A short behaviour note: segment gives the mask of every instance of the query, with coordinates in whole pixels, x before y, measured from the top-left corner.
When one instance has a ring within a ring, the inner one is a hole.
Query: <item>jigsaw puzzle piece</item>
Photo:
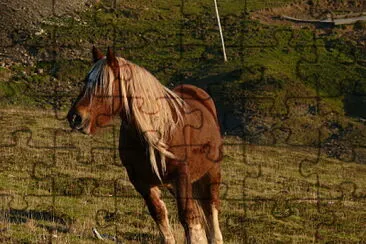
[[[278,123],[279,119],[277,114],[274,108],[276,99],[273,97],[265,97],[247,96],[241,98],[241,104],[237,104],[241,109],[232,112],[237,115],[237,120],[241,119],[242,132],[244,137],[249,143],[263,145],[271,145],[276,142],[272,132],[273,127]]]
[[[342,239],[342,237],[334,236],[335,227],[336,223],[344,223],[341,225],[347,225],[345,219],[351,220],[355,217],[347,211],[347,204],[346,196],[350,197],[347,201],[354,202],[351,204],[362,205],[359,196],[362,196],[362,190],[355,192],[359,187],[364,188],[363,183],[359,180],[360,174],[357,169],[357,164],[351,163],[355,161],[355,145],[351,145],[356,137],[351,135],[355,129],[349,124],[345,125],[342,121],[342,117],[334,111],[329,111],[320,105],[319,113],[322,124],[319,128],[319,142],[317,156],[305,159],[300,162],[299,169],[301,175],[314,185],[313,198],[316,203],[316,215],[315,222],[314,239],[318,241],[330,241],[338,238]],[[330,158],[335,156],[338,160]],[[345,142],[341,141],[348,137]],[[331,156],[332,152],[337,154]],[[357,229],[354,233],[359,233]]]
[[[357,223],[361,223],[359,214],[355,215],[349,211],[350,206],[357,206],[354,210],[364,206],[364,194],[362,194],[355,183],[351,181],[344,181],[335,187],[340,195],[336,195],[333,197],[325,196],[320,193],[317,197],[316,202],[316,207],[317,213],[314,219],[315,226],[314,239],[318,241],[325,241],[344,240],[348,238],[343,236],[335,234],[333,233],[340,233],[334,231],[344,231],[358,240],[362,239],[362,230],[358,228],[355,228],[350,231],[348,228],[350,223],[358,225]]]
[[[204,112],[197,108],[191,108],[187,106],[183,108],[183,113],[184,120],[188,122],[181,130],[175,130],[175,137],[171,139],[172,141],[169,150],[173,152],[176,156],[177,160],[182,161],[186,161],[188,157],[188,153],[199,153],[204,154],[208,157],[215,161],[217,161],[220,155],[216,155],[216,151],[220,151],[219,149],[222,145],[213,145],[206,141],[200,140],[203,142],[196,144],[192,145],[190,137],[200,138],[202,139],[208,136],[201,133],[202,129],[207,123],[204,120]],[[197,93],[194,93],[189,89],[189,86],[184,87],[177,87],[174,91],[180,94],[188,105],[195,101],[199,101],[201,105],[200,106],[204,109],[205,104],[210,107],[213,105],[212,99],[206,94],[199,91],[193,91]],[[156,134],[157,132],[157,137],[153,135],[153,137],[159,138],[162,135],[159,131],[154,130],[150,131],[146,131],[146,133],[151,133]],[[215,147],[215,150],[210,150],[211,146]],[[183,138],[183,140],[178,141],[177,138]],[[188,89],[189,94],[183,89]],[[192,152],[189,148],[193,149]],[[209,123],[213,123],[210,120]]]
[[[61,233],[69,233],[74,222],[72,218],[63,212],[53,208],[52,198],[43,197],[41,203],[39,199],[41,196],[33,195],[10,195],[9,198],[8,206],[3,206],[1,211],[7,222],[11,224],[14,228],[6,228],[2,229],[2,237],[8,237],[8,241],[15,241],[17,240],[16,236],[23,231],[34,231],[35,228],[41,228],[42,232],[33,232],[31,237],[50,242]]]
[[[296,214],[297,210],[293,205],[292,207],[291,199],[287,196],[289,191],[283,190],[273,197],[273,201],[274,201],[271,211],[272,216],[277,219],[283,219],[291,217],[292,215]]]
[[[319,114],[319,97],[308,97],[287,97],[285,104],[288,110],[286,117],[287,118],[284,122],[284,127],[289,128],[289,137],[287,137],[287,144],[295,146],[311,146],[320,144],[320,135],[319,129],[321,126],[321,117]]]
[[[41,161],[53,162],[53,148],[38,148],[33,140],[34,134],[29,128],[15,129],[16,130],[11,133],[11,137],[4,139],[8,142],[0,146],[0,150],[3,151],[2,156],[4,164],[2,164],[4,173],[7,172],[11,173],[16,171],[25,177],[28,174],[25,172],[31,172],[33,163]],[[32,155],[32,157],[27,157],[27,155]],[[20,149],[22,153],[18,153]],[[24,162],[20,165],[19,162]]]
[[[364,146],[365,148],[366,134],[363,133],[365,129],[365,125],[360,123],[357,121],[351,121],[346,119],[340,114],[338,112],[324,109],[324,114],[322,114],[323,122],[321,129],[322,153],[324,157],[331,157],[336,158],[344,162],[356,162],[360,163],[363,157],[361,157]],[[358,152],[361,155],[357,155]]]
[[[336,17],[337,16],[333,13],[338,11],[349,12],[363,12],[366,7],[363,1],[358,0],[352,1],[324,1],[326,2],[319,1],[315,1],[311,0],[306,4],[309,5],[308,11],[311,16],[316,19],[327,19],[331,18],[332,19]]]
[[[217,72],[217,69],[226,70],[232,66],[220,62],[227,57],[230,61],[239,65],[241,61],[242,45],[242,34],[240,30],[242,29],[242,23],[234,20],[243,16],[243,12],[239,8],[234,11],[226,11],[227,5],[220,5],[220,21],[223,32],[223,40],[225,44],[225,48],[222,47],[222,40],[218,26],[218,20],[211,14],[207,14],[207,9],[211,9],[214,11],[215,7],[214,3],[203,3],[199,5],[195,3],[184,3],[181,7],[182,23],[179,34],[181,35],[179,44],[180,54],[180,62],[186,66],[181,72],[185,81],[190,83],[202,78],[203,73],[209,74],[212,73],[215,75],[223,72]],[[192,67],[191,63],[197,64]],[[231,30],[230,35],[226,34]]]
[[[236,137],[230,137],[225,139],[224,148],[224,157],[221,166],[222,169],[235,167],[238,171],[223,170],[222,173],[221,194],[221,208],[228,209],[225,221],[225,228],[231,231],[227,233],[241,233],[234,238],[242,242],[248,238],[248,229],[247,206],[251,198],[250,191],[251,193],[251,187],[250,183],[254,182],[261,176],[261,167],[255,162],[250,161],[250,155],[251,149],[247,149],[250,145],[243,140]]]
[[[15,88],[16,88],[16,84],[9,80],[8,79],[4,80],[3,81],[0,77],[0,81],[3,87],[0,92],[0,102],[4,102],[5,103],[10,100],[10,99],[16,95]],[[4,116],[0,111],[0,119]],[[0,68],[0,73],[2,72],[1,69],[3,68]]]
[[[95,199],[100,199],[100,201],[106,201],[107,203],[103,209],[97,209],[94,215],[95,217],[95,225],[94,229],[98,231],[101,237],[106,240],[113,240],[120,243],[122,240],[137,241],[157,241],[158,237],[158,233],[151,234],[151,232],[141,231],[141,228],[148,226],[150,228],[154,228],[154,223],[149,214],[143,200],[140,196],[132,187],[130,183],[126,184],[126,179],[117,179],[114,183],[114,192],[110,195],[95,195]],[[127,185],[129,184],[131,188],[125,188],[121,185]],[[131,228],[126,230],[125,225],[128,224]],[[132,189],[132,191],[124,191],[127,189]]]
[[[276,47],[278,46],[278,39],[276,36],[276,30],[267,25],[262,26],[251,22],[248,18],[248,13],[243,12],[242,19],[244,19],[242,26],[243,33],[242,40],[242,47],[244,48],[244,52],[250,52],[254,49],[254,52],[259,52],[264,49]],[[262,38],[258,38],[259,32]]]
[[[109,179],[105,180],[105,178],[100,177],[97,181],[98,184],[97,187],[93,188],[91,192],[92,196],[99,197],[115,197],[128,199],[129,198],[138,198],[139,196],[138,192],[135,189],[132,185],[127,179],[128,178],[125,171],[124,173],[123,171],[123,176],[120,175],[122,174],[115,175],[113,179]],[[116,178],[119,177],[121,178]]]

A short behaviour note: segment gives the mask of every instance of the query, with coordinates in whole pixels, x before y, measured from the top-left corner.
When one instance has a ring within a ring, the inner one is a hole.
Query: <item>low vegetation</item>
[[[110,243],[115,238],[130,243],[156,243],[159,239],[159,234],[140,196],[134,191],[118,158],[118,122],[93,138],[78,134],[71,134],[64,118],[65,112],[77,94],[91,65],[90,50],[93,44],[105,50],[111,46],[122,56],[148,69],[164,84],[170,87],[182,83],[189,83],[203,87],[212,95],[217,105],[225,137],[223,169],[221,224],[225,243],[307,243],[311,242],[362,243],[366,241],[364,228],[365,210],[365,125],[363,121],[366,87],[365,48],[362,44],[363,21],[353,26],[319,30],[312,26],[293,26],[273,20],[273,24],[252,16],[260,9],[284,6],[290,12],[293,1],[245,1],[218,1],[229,62],[223,62],[220,39],[212,1],[118,1],[118,6],[113,6],[113,1],[101,1],[90,9],[74,15],[64,15],[43,20],[36,31],[25,30],[11,35],[13,43],[24,46],[35,61],[34,64],[16,64],[0,68],[0,152],[0,192],[1,196],[0,243],[96,243],[92,228],[96,228]],[[168,193],[164,192],[176,236],[180,244],[183,238],[173,200]],[[343,14],[344,10],[332,4],[331,11]],[[324,1],[318,1],[318,11],[325,8]]]
[[[55,114],[46,111],[14,109],[0,110],[3,117],[1,124],[1,158],[0,191],[2,196],[0,222],[2,233],[0,238],[2,242],[13,243],[42,243],[51,240],[55,243],[95,243],[95,238],[91,228],[95,228],[110,242],[116,236],[121,240],[128,243],[155,242],[159,241],[159,235],[143,201],[130,184],[124,169],[120,164],[116,147],[118,135],[114,130],[118,123],[93,138],[80,134],[70,132],[65,121],[56,119]],[[286,242],[307,243],[315,241],[358,242],[365,240],[363,224],[365,203],[365,169],[364,165],[331,159],[322,154],[318,157],[317,148],[285,145],[280,143],[270,146],[253,145],[233,137],[225,137],[225,156],[222,164],[223,180],[221,191],[222,204],[220,221],[226,243],[242,243],[246,241],[267,242]],[[176,236],[181,242],[183,231],[178,222],[174,201],[168,192],[164,192]],[[60,118],[66,114],[60,113],[57,118]]]
[[[40,98],[43,105],[50,101],[54,103],[48,96],[56,90],[66,95],[76,94],[90,66],[90,49],[93,44],[105,50],[110,45],[122,56],[150,70],[164,84],[194,83],[205,88],[212,83],[239,83],[262,82],[253,89],[248,85],[244,85],[251,96],[268,96],[280,100],[285,98],[280,93],[290,96],[305,96],[309,93],[333,100],[333,104],[338,106],[337,110],[343,110],[342,99],[350,94],[365,94],[366,86],[363,78],[366,72],[363,63],[365,59],[363,48],[356,41],[339,37],[344,31],[339,26],[326,35],[321,35],[312,28],[306,27],[301,29],[283,25],[273,25],[261,23],[257,20],[251,20],[250,15],[244,15],[244,8],[252,10],[272,5],[271,1],[255,4],[251,2],[246,6],[242,6],[240,2],[220,3],[220,11],[229,61],[224,64],[221,50],[221,46],[213,5],[210,1],[182,5],[180,1],[167,3],[159,1],[147,5],[142,1],[122,3],[116,10],[107,1],[75,16],[63,16],[44,21],[37,33],[30,33],[26,39],[22,35],[22,40],[38,62],[33,67],[11,66],[12,77],[9,86],[27,86],[31,92],[24,94],[17,92],[13,96],[2,99],[2,103],[21,104],[25,95],[34,99],[38,105]],[[274,89],[266,89],[266,83],[282,84]],[[302,84],[306,85],[306,91],[301,94]],[[228,93],[235,92],[230,90],[231,84],[227,86]]]

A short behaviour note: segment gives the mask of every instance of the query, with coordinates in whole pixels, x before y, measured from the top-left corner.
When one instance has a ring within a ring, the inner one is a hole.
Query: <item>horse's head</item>
[[[121,98],[119,76],[119,64],[117,59],[111,50],[109,48],[106,57],[97,49],[93,46],[93,54],[94,64],[87,76],[82,91],[68,113],[67,118],[71,127],[72,128],[87,134],[93,134],[98,128],[106,126],[111,121],[112,117],[120,112],[121,108]]]

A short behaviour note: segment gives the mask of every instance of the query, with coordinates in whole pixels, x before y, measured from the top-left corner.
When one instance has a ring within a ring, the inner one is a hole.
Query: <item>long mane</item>
[[[152,168],[156,175],[161,181],[161,177],[159,172],[156,152],[160,157],[160,163],[162,172],[166,171],[166,165],[165,161],[166,157],[171,158],[176,158],[170,151],[169,153],[167,142],[171,137],[174,130],[178,124],[183,122],[183,112],[186,105],[182,99],[176,94],[164,86],[149,72],[145,69],[137,65],[122,58],[117,58],[119,66],[119,77],[115,77],[113,70],[108,66],[105,58],[104,58],[95,63],[88,75],[88,79],[86,87],[86,94],[89,94],[92,100],[93,94],[98,94],[106,97],[105,101],[112,107],[113,89],[115,81],[120,81],[122,108],[127,117],[135,126],[140,135],[144,138],[148,145],[149,149],[149,157]]]

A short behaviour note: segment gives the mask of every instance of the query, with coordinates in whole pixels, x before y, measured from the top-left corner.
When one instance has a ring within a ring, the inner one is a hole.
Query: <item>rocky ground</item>
[[[32,1],[20,0],[1,0],[0,5],[1,14],[0,15],[0,66],[10,66],[14,63],[30,64],[34,63],[34,59],[27,49],[27,41],[29,36],[40,33],[39,23],[53,16],[57,17],[64,16],[74,16],[101,0],[62,0],[36,0]],[[256,19],[266,24],[291,25],[296,28],[302,28],[305,24],[295,24],[284,20],[278,17],[285,15],[298,18],[307,19],[323,19],[336,14],[358,12],[363,9],[366,12],[366,4],[359,0],[351,1],[346,1],[342,4],[337,1],[300,1],[292,3],[279,7],[269,8],[265,8],[251,13],[251,19]],[[344,33],[352,39],[360,40],[364,36],[364,32],[362,33],[344,30]],[[108,5],[113,5],[112,0],[102,1]],[[123,1],[118,3],[123,6]],[[134,4],[129,3],[130,7]]]
[[[0,5],[1,12],[0,17],[0,66],[9,66],[14,62],[29,64],[33,62],[32,58],[28,53],[25,41],[27,37],[31,34],[37,33],[38,29],[37,26],[41,21],[52,16],[73,15],[91,6],[96,1],[90,0],[65,0],[61,1],[55,0],[36,0],[32,1],[22,0],[1,0]]]

